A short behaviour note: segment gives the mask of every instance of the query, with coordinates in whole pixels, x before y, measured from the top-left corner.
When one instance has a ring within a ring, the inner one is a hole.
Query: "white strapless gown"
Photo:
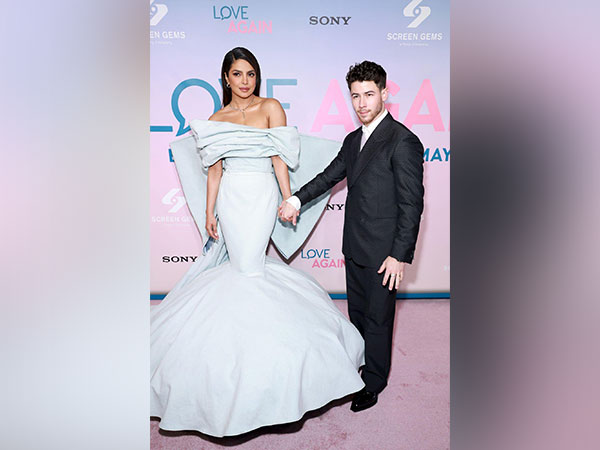
[[[360,390],[364,385],[357,371],[364,362],[364,343],[358,331],[340,312],[317,282],[310,276],[265,255],[267,245],[275,224],[278,201],[278,189],[269,157],[245,158],[227,158],[226,152],[223,158],[226,169],[221,180],[216,206],[221,234],[229,256],[229,261],[196,274],[175,289],[158,305],[151,309],[151,415],[161,417],[160,428],[167,430],[195,430],[217,437],[240,434],[263,426],[297,421],[308,411]]]

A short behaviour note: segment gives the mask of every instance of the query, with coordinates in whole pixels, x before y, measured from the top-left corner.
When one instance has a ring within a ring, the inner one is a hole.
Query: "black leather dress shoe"
[[[355,394],[350,409],[354,412],[358,412],[369,408],[373,406],[377,403],[378,395],[377,393],[369,391],[363,389]]]

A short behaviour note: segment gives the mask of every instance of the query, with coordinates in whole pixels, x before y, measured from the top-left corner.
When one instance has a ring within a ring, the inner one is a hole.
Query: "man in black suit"
[[[423,208],[423,147],[417,136],[396,120],[386,111],[384,103],[388,95],[385,70],[376,63],[365,61],[351,67],[346,77],[354,109],[363,125],[346,136],[340,151],[328,167],[289,198],[283,201],[279,211],[280,218],[295,223],[301,206],[322,194],[346,177],[348,190],[346,202],[342,250],[346,261],[346,279],[349,317],[365,339],[365,363],[361,374],[366,386],[354,396],[351,409],[356,412],[366,409],[376,404],[378,395],[386,386],[391,363],[392,336],[395,310],[396,291],[403,277],[404,265],[412,262]]]

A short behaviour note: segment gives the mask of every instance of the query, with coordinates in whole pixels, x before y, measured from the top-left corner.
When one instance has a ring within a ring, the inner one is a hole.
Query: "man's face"
[[[388,95],[387,88],[380,90],[373,81],[354,81],[350,87],[350,91],[353,107],[358,117],[362,124],[367,125],[371,123],[384,109],[384,103]]]

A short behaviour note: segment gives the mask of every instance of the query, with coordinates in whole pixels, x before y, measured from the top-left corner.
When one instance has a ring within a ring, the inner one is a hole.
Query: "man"
[[[365,363],[361,374],[366,387],[354,395],[351,408],[354,413],[376,405],[378,395],[386,386],[391,363],[392,336],[395,310],[396,291],[403,277],[404,265],[412,262],[423,208],[423,147],[419,139],[403,125],[392,118],[384,106],[388,95],[385,70],[376,63],[365,61],[351,67],[346,76],[354,110],[363,126],[346,136],[340,151],[327,168],[281,204],[279,214],[282,220],[295,222],[301,206],[322,194],[346,177],[348,186],[343,237],[343,251],[346,262],[346,279],[349,317],[365,339]]]

